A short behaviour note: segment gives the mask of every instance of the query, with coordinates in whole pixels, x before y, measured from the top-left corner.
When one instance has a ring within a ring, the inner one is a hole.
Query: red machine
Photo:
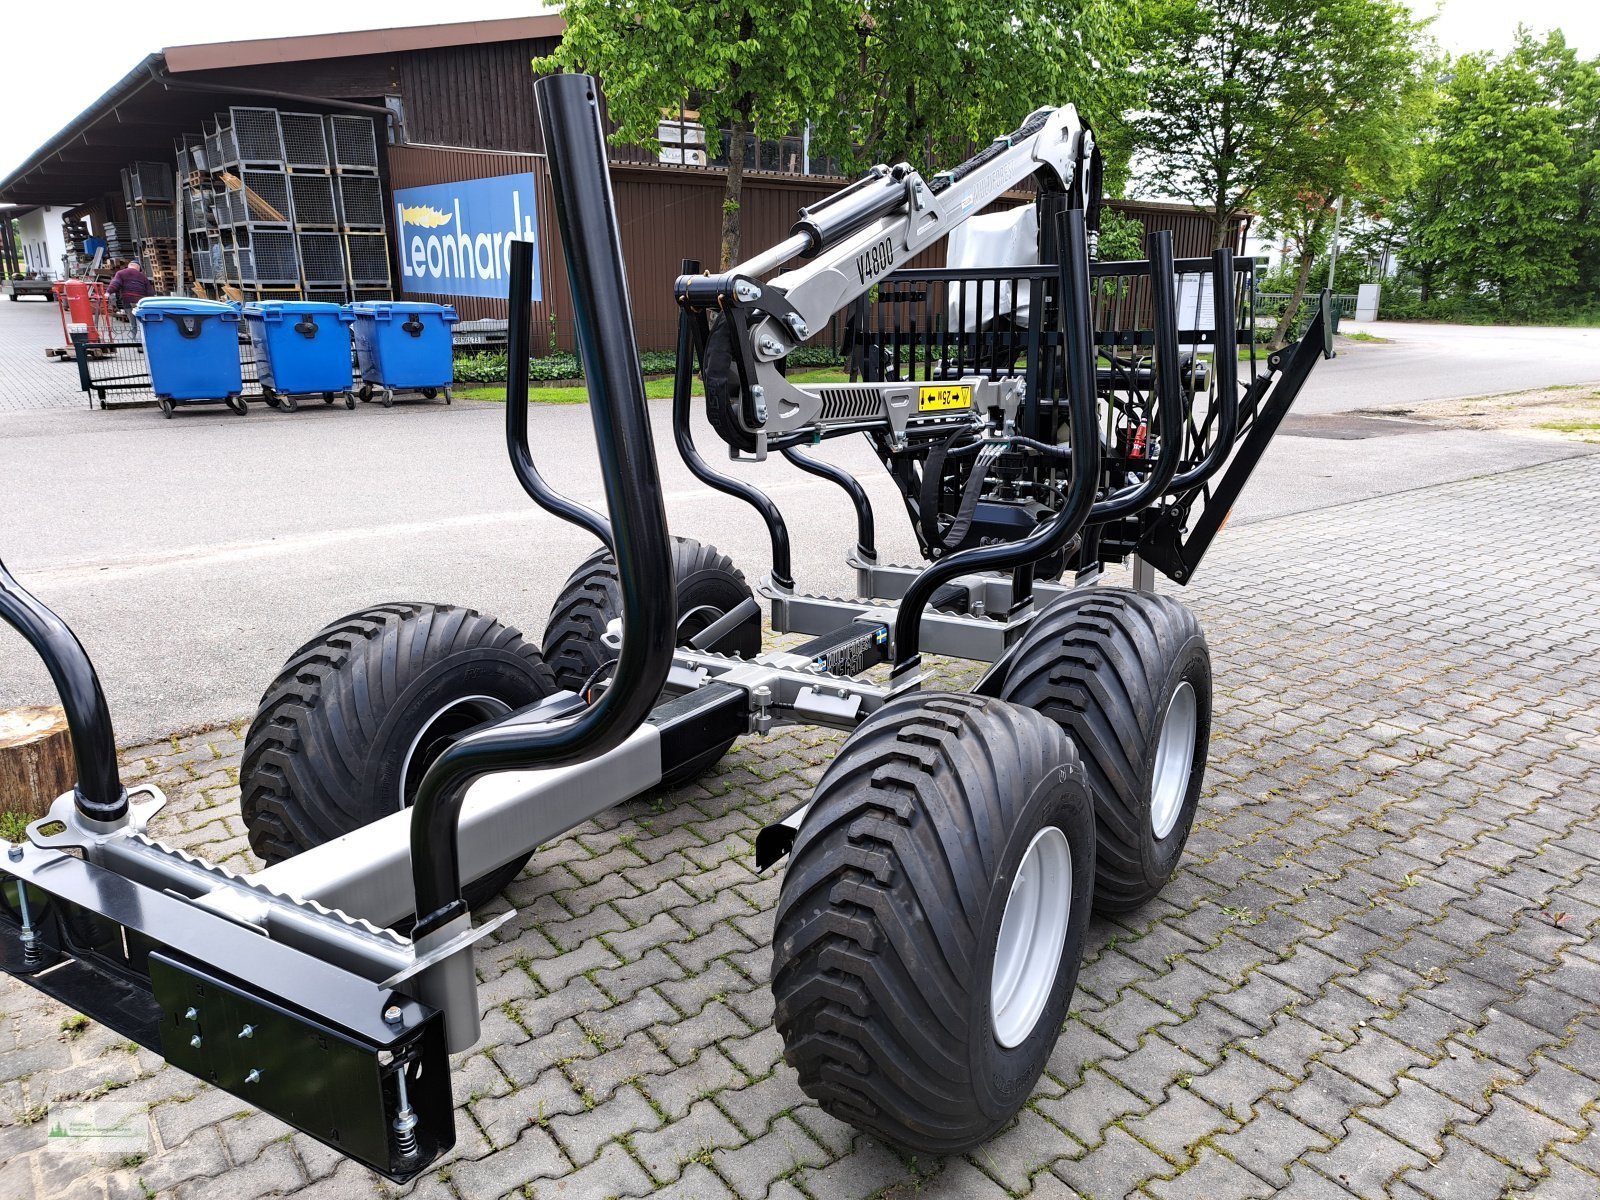
[[[69,327],[75,323],[87,326],[89,343],[109,343],[115,340],[112,330],[110,305],[105,286],[101,283],[72,279],[55,283],[53,289],[61,319],[65,344],[70,347],[71,341]]]

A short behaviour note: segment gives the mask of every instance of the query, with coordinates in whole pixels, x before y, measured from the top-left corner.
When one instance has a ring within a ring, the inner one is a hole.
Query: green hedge
[[[509,359],[505,352],[480,352],[457,357],[453,368],[456,381],[463,384],[481,384],[502,383],[507,379]],[[531,359],[529,378],[536,383],[583,378],[582,364],[574,354],[558,353]],[[801,367],[810,368],[842,365],[845,359],[829,347],[803,347],[790,354],[788,360],[791,368]],[[647,375],[671,374],[676,368],[675,352],[650,351],[641,353],[642,370]]]

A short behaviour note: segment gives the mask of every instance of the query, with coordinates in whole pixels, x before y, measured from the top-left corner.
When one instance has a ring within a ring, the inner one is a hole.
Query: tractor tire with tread
[[[465,730],[492,717],[537,702],[555,691],[554,681],[539,652],[518,631],[472,609],[442,604],[401,602],[378,605],[334,621],[296,651],[266,691],[247,735],[240,776],[242,813],[252,850],[270,865],[409,806],[426,765]],[[521,871],[532,851],[464,887],[467,900],[475,906],[499,893]]]
[[[543,655],[559,687],[580,693],[602,676],[607,665],[615,660],[618,654],[601,640],[611,621],[621,616],[621,590],[617,566],[609,548],[602,547],[579,564],[567,581],[553,606],[542,641]],[[719,615],[724,615],[753,593],[741,572],[716,547],[676,536],[671,549],[679,618],[678,644],[682,645]],[[733,745],[732,741],[665,772],[660,786],[672,788],[697,777],[721,759]],[[760,651],[761,631],[759,617],[741,629],[731,652],[750,659]]]
[[[979,1145],[1008,1123],[1028,1098],[1057,1041],[1073,993],[1089,919],[1094,873],[1094,819],[1087,779],[1069,739],[1047,718],[991,698],[962,693],[922,693],[891,701],[855,730],[821,778],[790,854],[775,918],[772,973],[776,1024],[803,1089],[830,1114],[908,1151],[950,1155]],[[1056,847],[1057,870],[1047,872],[1032,852],[1040,843]],[[1029,948],[1024,971],[1008,971],[1019,936]],[[1017,899],[1029,875],[1036,908]]]
[[[1094,787],[1098,833],[1095,909],[1104,914],[1137,909],[1158,894],[1176,870],[1197,811],[1207,754],[1212,706],[1212,675],[1205,637],[1192,611],[1172,597],[1098,585],[1074,591],[1054,602],[1038,616],[1009,656],[994,695],[1053,718],[1072,738]]]

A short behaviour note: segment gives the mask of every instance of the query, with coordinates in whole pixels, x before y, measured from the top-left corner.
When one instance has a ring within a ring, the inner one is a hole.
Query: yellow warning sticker
[[[926,385],[919,389],[918,412],[943,412],[971,408],[971,385]]]

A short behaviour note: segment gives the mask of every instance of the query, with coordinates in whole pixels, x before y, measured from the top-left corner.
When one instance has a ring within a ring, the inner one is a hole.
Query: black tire
[[[364,403],[370,402],[373,392],[371,385],[364,383],[358,390],[359,399]]]
[[[911,1152],[945,1154],[969,1151],[1007,1124],[1027,1100],[1056,1042],[1073,993],[1089,918],[1095,868],[1093,810],[1085,774],[1061,728],[1039,715],[985,696],[935,693],[903,697],[883,707],[856,730],[820,781],[792,849],[775,919],[772,977],[778,1029],[803,1089],[833,1115]],[[1058,873],[1052,896],[1071,895],[1054,960],[1042,950],[1033,1016],[1009,1027],[1015,1036],[1002,1044],[1006,1007],[995,1005],[997,945],[1014,882],[1035,838],[1059,841],[1063,834],[1071,884]]]
[[[272,864],[410,805],[426,765],[464,730],[494,715],[532,704],[556,690],[540,653],[517,631],[471,609],[431,603],[390,603],[353,613],[327,626],[293,654],[265,694],[247,735],[240,776],[242,813],[253,851]],[[466,897],[474,906],[498,894],[521,870],[531,853],[466,886]],[[433,724],[425,745],[418,740]]]
[[[1198,620],[1183,604],[1170,597],[1111,587],[1089,587],[1067,594],[1042,611],[1018,645],[996,695],[1042,713],[1062,726],[1076,745],[1095,791],[1099,848],[1095,908],[1104,914],[1136,909],[1157,895],[1175,872],[1196,814],[1206,763],[1212,705],[1212,679],[1208,648]],[[1188,745],[1187,774],[1179,760],[1161,771],[1163,786],[1156,788],[1162,734],[1170,715],[1181,716],[1174,702],[1186,684],[1195,705],[1192,742],[1184,733],[1186,723],[1175,725],[1169,737],[1175,748]]]
[[[611,621],[621,616],[621,593],[617,567],[609,549],[602,547],[582,562],[569,578],[552,609],[543,638],[543,654],[560,688],[580,693],[600,677],[618,654],[601,640]],[[682,645],[716,619],[753,595],[747,582],[729,558],[712,546],[683,538],[673,538],[673,567],[679,618],[678,645]],[[662,787],[674,787],[695,778],[719,761],[733,745],[733,740],[694,759],[670,768],[663,776]],[[738,629],[737,636],[723,649],[742,658],[752,658],[760,651],[761,627],[759,616]]]
[[[356,400],[355,395],[349,392],[344,392],[344,401],[347,411],[353,411],[356,406]]]
[[[165,418],[169,419],[173,418],[175,406],[172,400],[164,397],[157,402]]]
[[[332,392],[323,392],[322,398],[325,405],[333,405],[335,398],[335,394]]]
[[[268,408],[277,409],[280,405],[280,400],[278,394],[270,387],[262,386],[261,391],[261,396],[264,403]]]
[[[438,393],[436,388],[430,387],[421,388],[421,394],[423,398],[430,401],[437,398]]]
[[[248,402],[242,397],[232,397],[227,402],[228,405],[236,415],[243,416],[248,415]]]
[[[297,398],[291,395],[283,395],[281,398],[281,403],[284,410],[290,413],[298,412],[299,403]]]

